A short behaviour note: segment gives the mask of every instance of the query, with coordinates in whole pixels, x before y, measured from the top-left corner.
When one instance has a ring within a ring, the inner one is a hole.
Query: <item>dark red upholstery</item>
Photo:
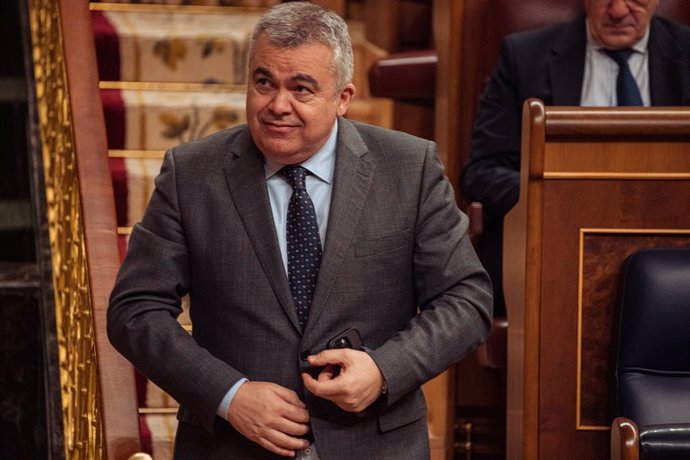
[[[402,100],[410,100],[424,103],[433,104],[435,93],[436,67],[438,59],[435,50],[422,50],[398,53],[387,58],[379,60],[370,68],[369,75],[370,93],[376,97],[387,97]]]

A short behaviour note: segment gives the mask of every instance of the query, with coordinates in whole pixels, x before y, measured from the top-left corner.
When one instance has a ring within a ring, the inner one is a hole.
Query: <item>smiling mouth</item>
[[[298,125],[279,123],[269,122],[263,121],[263,125],[270,131],[278,133],[285,133],[299,127]]]

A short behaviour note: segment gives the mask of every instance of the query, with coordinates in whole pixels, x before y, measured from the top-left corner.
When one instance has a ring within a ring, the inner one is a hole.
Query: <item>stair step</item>
[[[247,47],[254,26],[262,12],[242,9],[226,8],[211,13],[170,10],[91,10],[100,77],[107,81],[202,82],[241,84],[246,81]]]
[[[108,145],[110,149],[143,150],[164,150],[175,146],[245,122],[245,106],[246,94],[242,91],[217,91],[126,89],[102,89],[101,94],[108,133]]]

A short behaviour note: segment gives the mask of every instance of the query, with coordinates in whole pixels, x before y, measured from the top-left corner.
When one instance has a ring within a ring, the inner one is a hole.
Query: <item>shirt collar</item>
[[[591,49],[597,50],[601,50],[605,48],[603,44],[598,40],[594,37],[591,31],[589,20],[586,21],[587,41],[587,47]],[[650,25],[648,25],[644,35],[636,44],[631,47],[634,51],[642,54],[646,54],[647,50],[650,31]]]
[[[331,184],[333,179],[335,166],[335,157],[337,140],[338,126],[337,118],[330,135],[325,144],[314,154],[309,158],[300,164],[315,176],[324,182]],[[264,167],[266,180],[279,172],[284,165],[277,163],[266,158]]]

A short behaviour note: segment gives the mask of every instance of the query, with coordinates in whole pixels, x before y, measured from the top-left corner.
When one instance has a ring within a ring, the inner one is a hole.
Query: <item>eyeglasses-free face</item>
[[[584,0],[588,20],[591,32],[606,48],[619,49],[630,47],[637,43],[644,35],[651,19],[659,5],[659,0]]]

